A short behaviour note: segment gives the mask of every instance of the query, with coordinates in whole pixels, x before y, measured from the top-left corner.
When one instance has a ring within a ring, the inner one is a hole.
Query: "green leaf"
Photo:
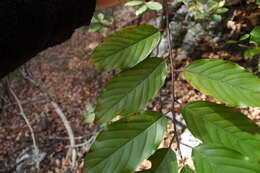
[[[157,2],[149,1],[151,2],[147,2],[146,4],[149,9],[154,10],[161,10],[162,8],[162,7],[161,3]]]
[[[144,3],[143,1],[130,1],[126,3],[125,6],[135,6],[140,5]]]
[[[118,69],[123,69],[135,66],[137,64],[145,59],[157,45],[160,39],[160,32],[156,28],[151,25],[140,25],[138,26],[130,26],[116,32],[110,36],[105,39],[104,42],[99,45],[95,50],[92,55],[92,59],[96,65],[100,68],[105,70]]]
[[[208,59],[204,59],[195,61],[186,67],[184,72],[184,76],[187,81],[195,88],[201,91],[206,94],[210,95],[223,102],[230,105],[235,106],[242,106],[240,107],[249,106],[260,106],[260,79],[253,74],[247,71],[242,67],[229,61]]]
[[[250,34],[245,34],[241,36],[239,40],[242,41],[248,39],[250,36]]]
[[[252,30],[250,34],[251,36],[251,42],[255,43],[257,45],[255,46],[260,46],[260,26],[255,27],[253,30]]]
[[[254,48],[250,49],[247,49],[244,53],[244,58],[247,59],[251,59],[252,58],[256,55],[260,54],[260,48]]]
[[[217,22],[220,22],[222,20],[222,16],[217,14],[212,14],[211,18],[213,18],[211,19]]]
[[[148,158],[151,154],[155,152],[160,143],[163,138],[164,133],[166,129],[167,121],[165,117],[161,113],[150,111],[148,111],[141,114],[130,116],[115,122],[111,124],[103,131],[99,134],[96,140],[87,156],[85,160],[85,173],[114,173],[133,172],[136,168],[143,160]]]
[[[102,27],[99,32],[105,35],[108,31],[108,28],[104,27]]]
[[[205,143],[216,143],[235,150],[244,154],[252,158],[252,160],[260,161],[260,127],[253,122],[244,115],[238,111],[234,109],[223,105],[206,102],[199,101],[197,102],[192,102],[186,105],[185,106],[182,111],[182,114],[187,124],[188,128],[194,136],[200,139]]]
[[[208,9],[207,10],[208,12],[215,11],[216,8],[218,8],[219,4],[217,1],[213,0],[209,0],[205,2],[207,2],[207,5]]]
[[[227,8],[221,8],[217,9],[215,13],[220,14],[222,14],[228,12],[230,10]]]
[[[93,113],[94,111],[94,109],[92,105],[91,104],[87,104],[85,107],[87,112],[84,114],[83,113],[84,120],[85,118],[84,122],[89,123],[93,123],[95,119],[95,113]]]
[[[111,80],[110,81],[98,99],[98,102],[96,108],[96,115],[97,121],[102,122],[106,122],[111,120],[114,116],[119,115],[128,115],[126,114],[142,111],[146,107],[148,103],[157,93],[164,83],[167,73],[167,66],[164,60],[159,58],[149,58],[144,61],[133,68],[122,72]]]
[[[105,17],[103,13],[99,13],[97,16],[98,19],[101,23],[103,21]]]
[[[139,172],[137,173],[178,173],[178,169],[177,160],[175,153],[170,149],[166,148],[162,148],[162,149],[157,150],[155,154],[151,156],[148,160],[150,160],[152,163],[152,167],[151,169]]]
[[[146,4],[144,5],[143,5],[139,8],[137,9],[135,13],[136,15],[137,16],[145,12],[148,8]]]
[[[193,148],[193,152],[192,155],[196,170],[197,173],[259,173],[260,171],[260,165],[255,163],[253,163],[245,156],[241,154],[240,153],[230,149],[216,145],[205,145],[205,144],[199,146],[195,148]]]
[[[91,24],[88,30],[90,32],[95,32],[99,31],[102,27],[100,24]]]
[[[180,173],[195,173],[192,169],[186,166],[184,167],[183,167]]]
[[[90,104],[86,104],[85,109],[86,107],[86,111],[90,112],[94,112],[94,109],[92,105]]]
[[[112,19],[111,21],[105,19],[105,20],[102,21],[102,24],[107,25],[112,25],[113,21],[112,23]]]
[[[91,20],[91,24],[96,23],[98,23],[98,21],[94,15]]]
[[[95,119],[95,113],[86,113],[83,115],[85,120],[83,121],[86,123],[93,123]]]

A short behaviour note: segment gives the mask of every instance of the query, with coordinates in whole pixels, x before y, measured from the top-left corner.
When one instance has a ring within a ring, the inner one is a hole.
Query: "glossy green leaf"
[[[218,14],[222,14],[228,12],[230,10],[227,8],[220,8],[216,10],[217,15]]]
[[[144,61],[133,68],[122,72],[111,80],[110,81],[98,99],[96,110],[96,117],[97,121],[102,122],[106,122],[111,120],[114,116],[119,115],[126,115],[130,113],[142,111],[146,107],[149,102],[157,93],[164,83],[167,73],[167,66],[163,59],[157,58],[149,58]]]
[[[252,162],[247,157],[236,151],[221,146],[215,145],[205,145],[205,144],[197,147],[193,149],[192,155],[196,170],[197,173],[259,173],[260,171],[260,164],[257,164]]]
[[[253,30],[252,30],[250,34],[251,36],[251,42],[253,42],[256,46],[260,46],[260,26],[255,27]]]
[[[184,76],[187,81],[195,88],[201,91],[206,94],[210,95],[223,102],[230,105],[235,106],[242,106],[240,107],[249,106],[253,106],[257,107],[260,106],[260,79],[253,74],[247,71],[242,67],[238,65],[228,61],[220,60],[208,59],[204,59],[195,61],[186,67],[184,72]]]
[[[91,24],[88,30],[88,32],[97,32],[103,27],[99,24]]]
[[[162,7],[161,3],[157,2],[149,1],[151,2],[147,2],[146,4],[149,9],[154,10],[161,10],[162,8]]]
[[[182,111],[182,114],[187,124],[188,129],[190,130],[193,135],[201,140],[205,143],[217,143],[222,145],[228,148],[231,148],[248,156],[252,158],[252,160],[260,161],[260,127],[244,115],[238,111],[232,108],[225,106],[221,104],[216,104],[209,102],[198,101],[196,102],[192,102],[186,105],[185,106]]]
[[[140,25],[138,26],[133,26],[127,27],[116,32],[106,38],[94,51],[92,55],[92,60],[98,68],[105,70],[118,69],[123,69],[135,66],[137,64],[145,59],[151,52],[155,48],[158,43],[160,38],[160,31],[151,25]]]
[[[205,2],[207,2],[207,7],[208,9],[207,10],[208,12],[215,11],[216,8],[218,8],[219,4],[217,1],[213,0],[209,0]]]
[[[241,36],[239,40],[242,41],[247,39],[250,38],[250,34],[245,34]]]
[[[137,1],[139,0],[135,1],[130,1],[125,4],[125,6],[135,6],[140,5],[144,3],[143,1]]]
[[[163,138],[164,133],[166,129],[167,124],[167,120],[163,115],[158,112],[146,111],[144,113],[126,117],[107,126],[107,128],[99,134],[96,140],[87,156],[85,160],[85,166],[84,173],[128,173],[133,172],[136,168],[143,160],[148,158],[151,154],[155,152],[160,143]]]
[[[215,22],[220,22],[222,20],[222,16],[218,14],[212,14],[212,17],[211,15],[212,20],[217,21]]]
[[[135,13],[136,15],[137,16],[145,12],[148,8],[146,4],[143,5],[137,9]]]
[[[192,169],[186,166],[184,167],[183,167],[180,173],[195,173]]]
[[[177,160],[175,153],[170,149],[166,148],[162,148],[162,149],[157,150],[155,154],[151,156],[148,160],[150,160],[152,164],[152,168],[151,169],[139,172],[137,173],[178,173],[178,169]]]

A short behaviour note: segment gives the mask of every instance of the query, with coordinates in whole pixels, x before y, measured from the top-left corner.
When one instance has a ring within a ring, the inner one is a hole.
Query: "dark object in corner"
[[[90,23],[95,7],[95,0],[1,0],[0,3],[0,73],[0,79],[26,62],[41,51],[51,46],[61,43],[70,38],[73,32],[76,28]]]

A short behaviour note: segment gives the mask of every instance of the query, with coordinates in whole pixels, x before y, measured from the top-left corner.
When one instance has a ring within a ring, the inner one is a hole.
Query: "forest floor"
[[[24,112],[33,128],[36,138],[36,142],[38,147],[43,154],[43,158],[40,163],[40,169],[37,169],[33,161],[32,154],[33,143],[30,131],[23,118],[20,114],[20,110],[17,106],[17,102],[13,98],[11,94],[4,89],[0,90],[2,106],[0,116],[0,173],[26,172],[37,173],[58,173],[63,172],[71,165],[70,155],[68,155],[69,145],[70,145],[68,135],[63,123],[53,108],[50,101],[46,99],[44,91],[41,91],[26,79],[18,71],[11,75],[9,85],[18,97]],[[77,165],[74,172],[78,173],[82,170],[84,158],[89,147],[88,140],[97,133],[97,126],[93,123],[85,123],[83,115],[86,111],[85,106],[88,104],[95,106],[97,97],[101,90],[113,76],[113,72],[101,72],[95,69],[90,60],[90,54],[99,43],[104,39],[104,35],[97,32],[93,33],[88,32],[87,27],[83,27],[76,30],[71,39],[62,44],[49,49],[41,53],[30,61],[26,66],[27,70],[31,72],[34,80],[41,80],[48,93],[57,104],[60,105],[62,111],[69,121],[75,136],[76,144],[87,144],[76,147],[77,155]],[[201,58],[210,58],[230,60],[250,68],[250,62],[244,60],[242,56],[233,55],[230,51],[221,48],[220,43],[209,43],[210,37],[205,35],[196,48],[196,52],[201,52]],[[180,115],[181,107],[188,102],[196,100],[210,100],[216,102],[212,97],[207,96],[192,88],[182,77],[181,73],[176,73],[175,91],[176,99],[176,114]],[[134,14],[134,9],[118,6],[107,12],[116,17],[113,25],[109,28],[108,35],[114,31],[125,26],[138,23],[144,23],[158,15],[153,12],[149,12],[144,15],[140,21]],[[167,77],[167,82],[161,90],[159,95],[154,100],[146,109],[152,109],[161,110],[167,112],[171,104],[171,82]],[[260,124],[260,108],[244,108],[242,111],[250,117],[256,123]],[[174,62],[177,71],[182,71],[183,67],[193,60],[192,56]],[[168,146],[173,130],[170,124],[161,147]],[[146,168],[147,164],[143,164],[140,169]],[[2,81],[0,86],[4,87],[5,83]],[[185,127],[179,130],[180,135]],[[178,52],[176,48],[173,53]],[[172,147],[175,148],[176,144]]]

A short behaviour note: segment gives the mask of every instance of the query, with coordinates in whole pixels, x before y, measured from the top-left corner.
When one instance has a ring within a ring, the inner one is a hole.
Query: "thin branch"
[[[182,160],[182,156],[180,148],[180,143],[177,131],[176,119],[175,108],[175,104],[176,100],[175,95],[175,78],[174,67],[173,58],[174,60],[173,54],[172,41],[172,37],[169,24],[169,11],[168,7],[167,0],[163,0],[163,11],[165,16],[165,20],[167,36],[169,48],[168,50],[169,52],[170,65],[171,77],[171,88],[172,96],[171,94],[172,103],[171,107],[172,115],[172,121],[174,129],[174,135],[173,137],[172,138],[169,146],[170,148],[174,140],[174,137],[175,136],[176,141],[177,145],[177,149],[179,154]]]
[[[21,101],[21,103],[20,101],[21,105],[30,104],[33,102],[34,103],[35,102],[42,101],[43,97],[42,96],[39,96],[35,97],[29,100]],[[16,103],[12,103],[4,105],[3,109],[7,109],[7,108],[18,104]]]
[[[72,170],[73,170],[76,164],[76,159],[77,155],[76,151],[74,147],[75,145],[75,141],[74,134],[71,127],[69,122],[59,106],[58,105],[58,104],[53,101],[51,101],[52,106],[53,106],[55,111],[59,116],[63,122],[64,125],[68,133],[69,138],[70,142],[70,149],[72,153]]]
[[[35,136],[34,131],[27,117],[24,112],[21,102],[18,97],[15,93],[13,89],[11,87],[8,80],[7,81],[9,88],[9,90],[12,95],[17,103],[18,106],[20,111],[20,115],[22,116],[26,123],[31,133],[32,138],[34,147],[34,148],[37,152],[38,149]]]
[[[77,144],[74,146],[72,147],[76,148],[83,147],[87,145],[87,146],[91,146],[91,144],[95,141],[96,137],[97,136],[92,136],[91,138],[87,140],[83,143],[79,144]]]
[[[74,134],[69,122],[66,117],[62,110],[59,106],[52,98],[47,88],[46,88],[41,80],[37,80],[37,81],[33,79],[31,74],[27,71],[27,73],[26,73],[22,71],[21,72],[23,76],[23,77],[29,81],[39,89],[40,89],[43,94],[45,95],[46,99],[50,101],[51,104],[55,111],[58,115],[62,121],[65,127],[69,137],[70,145],[69,152],[67,153],[72,153],[72,159],[71,170],[74,170],[75,166],[76,166],[77,154],[75,147],[74,149],[75,143],[75,139]]]
[[[11,94],[14,98],[17,103],[18,106],[20,111],[20,115],[22,116],[26,123],[30,131],[33,143],[34,150],[34,154],[37,155],[39,154],[39,148],[38,148],[36,140],[34,131],[29,121],[29,120],[24,112],[21,102],[18,97],[14,91],[11,87],[9,83],[8,78],[6,81],[10,92]],[[39,169],[39,162],[37,162],[37,169]]]
[[[49,139],[54,140],[68,140],[71,138],[67,137],[53,136],[48,136]],[[81,136],[77,136],[79,137],[74,137],[75,140],[81,140],[87,137]]]
[[[191,146],[182,142],[181,143],[181,144],[191,149],[195,148]]]

